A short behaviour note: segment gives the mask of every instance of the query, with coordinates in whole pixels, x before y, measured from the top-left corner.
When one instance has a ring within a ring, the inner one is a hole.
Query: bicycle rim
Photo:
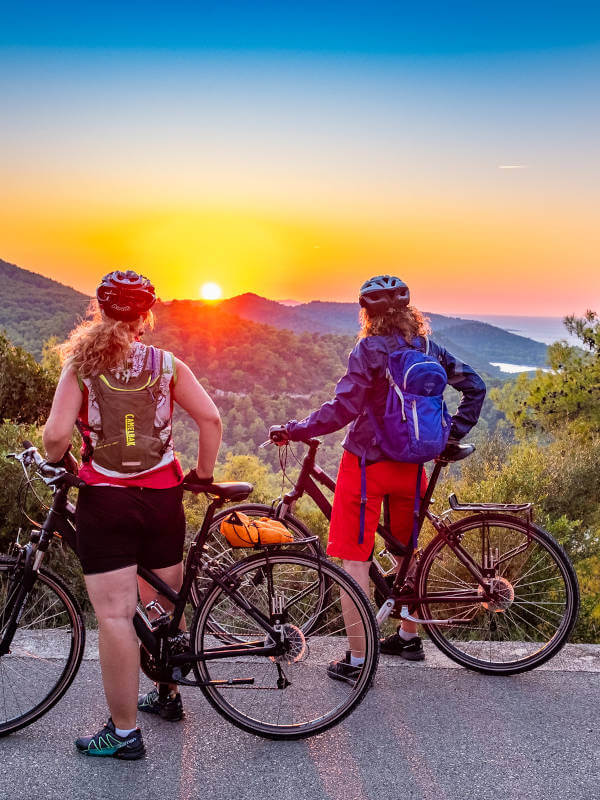
[[[377,626],[369,604],[363,592],[354,581],[335,565],[303,555],[282,552],[268,556],[258,555],[239,563],[228,574],[239,581],[239,591],[248,602],[268,615],[270,600],[265,574],[272,569],[274,593],[285,602],[288,612],[286,638],[290,652],[280,659],[257,655],[238,655],[231,658],[199,662],[195,668],[197,679],[203,681],[226,681],[238,678],[253,680],[252,685],[204,686],[202,690],[215,709],[236,726],[263,737],[281,739],[296,739],[314,735],[338,723],[360,703],[369,688],[377,665],[379,650]],[[192,640],[198,653],[220,646],[220,642],[211,630],[209,621],[212,616],[229,614],[239,641],[266,641],[265,631],[219,587],[214,586],[196,612],[192,627]],[[353,684],[331,679],[327,673],[329,662],[343,657],[350,646],[341,611],[340,592],[345,592],[356,619],[352,632],[361,637],[365,647],[365,662]],[[319,592],[317,584],[325,578],[330,582],[328,600],[311,632],[304,636],[296,622],[301,622],[305,612],[303,604],[313,607],[315,600],[310,598],[310,587]],[[278,688],[279,666],[289,686]]]
[[[58,578],[45,570],[41,570],[26,602],[8,653],[0,658],[0,736],[13,732],[31,723],[49,710],[63,695],[71,683],[79,667],[84,650],[85,632],[82,616],[76,601]],[[21,585],[19,572],[15,573],[15,561],[8,560],[0,562],[0,641],[3,635],[17,594]]]
[[[242,512],[252,518],[256,518],[266,516],[275,520],[275,510],[270,506],[255,504],[248,504],[229,508],[215,518],[209,530],[204,550],[206,554],[226,569],[230,568],[253,552],[253,549],[239,548],[232,548],[219,530],[220,522],[233,511]],[[211,579],[199,570],[189,592],[192,604],[195,608],[199,603],[200,599],[212,584]],[[292,533],[295,541],[300,543],[312,534],[300,522],[290,515],[281,521]],[[215,616],[211,621],[213,632],[225,642],[236,642],[235,633],[230,630],[224,620]],[[312,615],[306,618],[303,630],[308,631],[317,618],[320,610],[325,602],[327,585],[325,583],[323,590],[318,598]],[[316,542],[306,545],[306,549],[313,555],[318,555],[321,546]]]
[[[571,563],[560,545],[543,529],[509,516],[491,515],[463,519],[451,528],[451,532],[458,535],[461,546],[481,569],[485,558],[493,565],[494,599],[487,602],[483,599],[468,603],[427,601],[421,605],[421,617],[461,620],[451,625],[424,625],[431,639],[449,657],[465,667],[489,674],[513,674],[535,668],[556,654],[565,643],[577,619],[579,596],[577,579]],[[434,592],[483,594],[472,574],[460,561],[454,551],[438,536],[424,553],[419,574],[419,594],[424,597]]]

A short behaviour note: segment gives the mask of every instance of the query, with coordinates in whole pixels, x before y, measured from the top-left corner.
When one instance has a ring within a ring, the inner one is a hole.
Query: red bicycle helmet
[[[118,270],[105,275],[97,289],[96,296],[99,304],[104,313],[110,318],[123,321],[132,321],[144,314],[152,307],[156,300],[155,290],[149,279],[131,270],[123,271]]]
[[[359,304],[371,314],[382,314],[393,308],[401,308],[407,306],[410,301],[410,294],[408,286],[400,279],[394,276],[386,275],[380,275],[369,279],[362,285],[359,294]]]

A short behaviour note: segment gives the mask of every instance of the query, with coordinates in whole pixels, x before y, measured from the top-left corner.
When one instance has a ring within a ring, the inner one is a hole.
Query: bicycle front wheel
[[[49,710],[64,694],[75,677],[83,655],[85,640],[84,622],[79,606],[61,580],[46,570],[40,570],[34,586],[25,598],[17,629],[10,643],[5,640],[8,625],[15,606],[23,602],[22,582],[23,572],[15,559],[1,559],[0,564],[0,646],[4,643],[8,645],[8,652],[0,657],[0,736],[9,734],[33,722]]]
[[[304,554],[278,551],[267,554],[259,554],[240,562],[227,572],[227,580],[234,583],[243,600],[272,620],[274,607],[283,608],[285,651],[278,657],[237,653],[230,657],[198,662],[195,667],[196,678],[203,683],[202,690],[215,709],[236,726],[263,737],[278,739],[299,739],[319,733],[340,722],[362,701],[371,683],[379,657],[378,629],[370,604],[357,583],[337,566]],[[230,630],[235,631],[237,642],[272,643],[262,626],[242,608],[241,603],[217,585],[213,585],[195,615],[191,630],[191,639],[198,655],[222,646],[222,640],[214,634],[210,619],[227,619]],[[365,650],[365,662],[349,683],[332,678],[328,672],[329,663],[344,656],[351,647]],[[321,610],[318,621],[307,634],[302,629],[303,618],[314,609],[324,579],[330,583],[326,605]],[[230,683],[237,679],[247,683]],[[349,627],[346,631],[344,614]]]
[[[454,620],[453,624],[429,624],[425,627],[431,639],[447,656],[463,666],[483,673],[509,675],[533,669],[554,656],[564,645],[576,622],[579,606],[579,590],[575,572],[565,552],[549,533],[518,518],[500,514],[485,514],[465,518],[452,526],[449,533],[457,549],[452,549],[441,536],[433,540],[424,553],[420,565],[418,583],[419,596],[423,598],[420,615],[426,619]],[[490,589],[487,595],[465,563],[465,558],[473,562],[486,577]],[[446,598],[436,601],[435,594]]]

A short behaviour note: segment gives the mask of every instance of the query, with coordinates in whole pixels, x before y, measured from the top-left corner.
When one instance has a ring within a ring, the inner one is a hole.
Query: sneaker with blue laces
[[[146,752],[140,729],[137,728],[125,737],[118,736],[111,717],[108,722],[99,732],[92,736],[84,736],[77,739],[74,743],[80,752],[91,756],[112,757],[125,760],[135,760],[143,757]]]
[[[184,716],[184,712],[181,697],[179,693],[169,695],[163,702],[160,697],[159,692],[156,688],[145,694],[138,697],[138,709],[143,712],[155,714],[168,721],[180,721]]]

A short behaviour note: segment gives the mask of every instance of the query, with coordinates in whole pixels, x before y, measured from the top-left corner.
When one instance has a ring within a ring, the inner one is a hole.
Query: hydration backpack
[[[152,469],[160,462],[170,443],[170,436],[164,442],[159,435],[163,429],[171,424],[169,419],[162,428],[155,425],[157,406],[161,397],[160,388],[163,360],[163,352],[153,347],[148,347],[144,367],[139,376],[126,381],[121,380],[112,375],[100,374],[89,378],[100,413],[100,426],[89,426],[82,432],[84,440],[84,461],[93,458],[94,463],[104,469],[124,474],[139,473]],[[90,431],[96,435],[98,441],[92,446]]]
[[[447,385],[447,374],[437,359],[429,355],[429,340],[425,336],[425,352],[407,345],[399,336],[400,347],[389,354],[386,372],[389,387],[384,416],[379,422],[370,407],[367,412],[374,429],[377,443],[385,455],[390,459],[396,461],[422,464],[436,457],[445,448],[449,435],[451,417],[446,408],[443,393]]]

